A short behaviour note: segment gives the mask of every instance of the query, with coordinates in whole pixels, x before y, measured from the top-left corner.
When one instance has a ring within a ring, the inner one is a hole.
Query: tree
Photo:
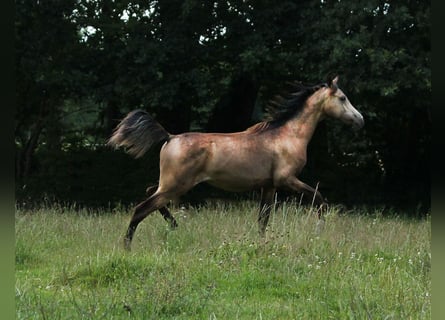
[[[50,148],[60,149],[60,134],[63,130],[61,122],[61,107],[65,99],[76,96],[78,84],[83,80],[81,65],[76,63],[80,48],[76,28],[67,18],[72,12],[75,1],[48,1],[44,2],[36,1],[18,1],[16,5],[15,40],[16,62],[16,94],[17,110],[15,120],[15,136],[17,149],[16,156],[16,179],[25,180],[30,173],[33,156],[37,148],[44,143]]]

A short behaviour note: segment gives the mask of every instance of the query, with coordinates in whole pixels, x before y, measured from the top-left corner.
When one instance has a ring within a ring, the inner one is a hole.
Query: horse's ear
[[[338,75],[336,76],[332,79],[328,81],[328,86],[334,91],[336,91],[338,88],[337,83],[339,78]]]

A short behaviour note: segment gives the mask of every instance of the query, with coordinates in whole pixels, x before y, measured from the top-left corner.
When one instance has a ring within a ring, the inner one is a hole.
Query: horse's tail
[[[108,140],[107,145],[117,148],[122,147],[126,148],[126,152],[135,157],[138,158],[142,156],[156,143],[168,141],[171,136],[165,129],[146,112],[142,110],[134,110],[127,114],[127,116],[118,124],[109,140]]]

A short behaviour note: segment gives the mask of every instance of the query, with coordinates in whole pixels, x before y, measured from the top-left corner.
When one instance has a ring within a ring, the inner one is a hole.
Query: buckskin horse
[[[319,122],[326,117],[336,118],[356,129],[360,129],[364,124],[363,116],[357,111],[337,84],[338,76],[325,83],[309,86],[294,82],[292,90],[286,94],[277,96],[269,102],[268,109],[271,119],[256,124],[241,132],[229,133],[208,133],[190,132],[174,135],[169,133],[145,111],[135,110],[129,113],[116,127],[107,144],[115,148],[124,147],[128,153],[136,158],[140,157],[156,143],[163,143],[160,153],[160,176],[158,185],[147,189],[148,198],[137,205],[128,227],[124,240],[124,247],[129,250],[131,246],[131,242],[138,224],[152,212],[158,210],[173,229],[178,224],[166,206],[170,200],[176,199],[201,182],[205,182],[225,190],[237,192],[261,188],[261,200],[258,221],[260,234],[264,234],[267,226],[276,188],[285,188],[312,196],[317,204],[322,206],[326,203],[320,192],[299,180],[298,176],[305,165],[307,157],[307,146]]]

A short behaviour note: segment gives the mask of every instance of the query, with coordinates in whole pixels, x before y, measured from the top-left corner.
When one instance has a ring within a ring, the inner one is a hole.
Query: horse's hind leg
[[[165,220],[170,223],[171,228],[173,229],[177,227],[178,225],[175,219],[171,214],[169,210],[168,210],[166,206],[159,208],[159,211]],[[147,187],[146,192],[147,195],[149,196],[153,195],[156,191],[158,187],[158,185],[153,185],[155,186],[151,186]]]
[[[124,245],[127,250],[130,250],[131,246],[131,242],[138,224],[144,219],[151,213],[156,210],[159,210],[165,207],[165,206],[169,200],[165,193],[155,193],[147,199],[136,206],[135,211],[133,215],[127,230],[124,240]]]
[[[273,204],[273,200],[275,193],[276,189],[274,188],[263,188],[261,192],[261,199],[259,215],[258,214],[259,231],[260,235],[264,236],[269,219],[271,209],[272,209]]]
[[[161,207],[159,210],[165,220],[170,223],[171,228],[173,229],[177,228],[178,225],[175,219],[171,214],[169,210],[164,206],[165,207]]]

